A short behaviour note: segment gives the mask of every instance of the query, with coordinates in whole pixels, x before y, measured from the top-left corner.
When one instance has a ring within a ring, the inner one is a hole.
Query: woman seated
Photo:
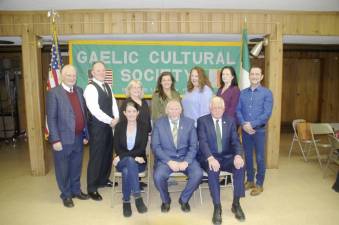
[[[147,208],[145,205],[141,196],[138,173],[144,171],[146,167],[146,157],[145,150],[148,138],[148,126],[144,122],[137,120],[139,113],[139,105],[131,100],[126,103],[126,107],[123,113],[127,120],[122,120],[116,125],[114,133],[114,148],[116,155],[113,161],[113,165],[116,166],[117,170],[122,173],[123,210],[123,214],[126,218],[132,215],[130,200],[131,193],[134,196],[136,207],[139,213],[143,213],[147,212]]]

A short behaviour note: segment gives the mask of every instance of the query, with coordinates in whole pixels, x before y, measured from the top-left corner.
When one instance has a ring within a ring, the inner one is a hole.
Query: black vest
[[[98,100],[99,108],[110,117],[114,118],[112,108],[112,98],[111,89],[110,89],[108,84],[106,83],[104,83],[106,90],[110,92],[109,94],[103,91],[102,87],[101,87],[96,83],[92,81],[91,80],[90,84],[94,85],[97,90],[98,94]],[[103,126],[104,125],[108,125],[110,124],[106,124],[100,121],[88,111],[89,113],[89,122],[94,125],[94,124]]]

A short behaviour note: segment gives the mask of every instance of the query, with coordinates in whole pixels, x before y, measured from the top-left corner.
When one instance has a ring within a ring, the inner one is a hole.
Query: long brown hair
[[[175,91],[175,80],[171,72],[167,71],[164,72],[163,71],[159,77],[158,76],[157,84],[155,92],[160,94],[158,95],[164,100],[165,100],[167,99],[167,95],[165,93],[161,84],[162,78],[165,76],[170,76],[170,77],[172,81],[171,90],[174,91]]]
[[[196,70],[198,73],[199,83],[199,87],[200,91],[202,91],[205,85],[206,85],[211,88],[211,84],[208,77],[207,77],[205,72],[203,68],[196,66],[191,69],[187,85],[187,88],[188,92],[191,92],[194,88],[193,84],[191,80],[191,75],[193,70]]]

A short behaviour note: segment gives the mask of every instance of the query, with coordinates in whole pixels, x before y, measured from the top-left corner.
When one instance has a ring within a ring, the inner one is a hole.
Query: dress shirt
[[[99,96],[97,90],[95,86],[91,84],[89,84],[85,89],[84,93],[84,97],[86,101],[86,104],[88,108],[92,115],[100,121],[107,124],[110,124],[112,120],[113,119],[101,110],[98,102],[98,98]],[[118,119],[119,117],[119,112],[116,100],[113,94],[112,95],[112,109],[114,117],[114,118]],[[100,86],[104,91],[106,94],[106,90],[104,89],[102,84],[105,83],[97,80],[98,79],[93,78],[93,82],[94,82]]]
[[[71,89],[73,93],[73,90],[74,92],[73,87],[72,88],[68,86],[63,83],[61,83],[62,87],[68,92],[71,93]]]
[[[174,125],[172,122],[173,121],[169,118],[168,118],[171,130],[171,132],[172,132]],[[180,119],[178,119],[177,124],[177,128],[179,133],[180,123]]]
[[[271,116],[273,104],[273,99],[272,92],[268,89],[259,85],[258,87],[252,90],[251,87],[242,90],[240,96],[236,114],[239,122],[242,126],[246,122],[250,122],[253,129],[254,128],[260,128],[265,126]]]

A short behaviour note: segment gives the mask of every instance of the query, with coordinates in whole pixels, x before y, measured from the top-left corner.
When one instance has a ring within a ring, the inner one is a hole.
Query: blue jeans
[[[140,164],[132,157],[123,157],[119,162],[116,167],[118,171],[122,173],[122,183],[123,201],[125,202],[129,202],[131,193],[136,197],[136,196],[140,196],[140,189],[139,178],[138,173],[144,171],[146,166],[146,163]]]
[[[265,162],[265,150],[266,134],[265,129],[258,129],[255,134],[251,135],[250,135],[244,131],[242,133],[242,138],[245,155],[246,164],[247,180],[247,181],[252,182],[254,182],[254,176],[255,174],[253,166],[253,151],[255,147],[256,158],[257,168],[256,180],[256,184],[260,186],[263,186],[265,175],[265,169],[266,171]]]

